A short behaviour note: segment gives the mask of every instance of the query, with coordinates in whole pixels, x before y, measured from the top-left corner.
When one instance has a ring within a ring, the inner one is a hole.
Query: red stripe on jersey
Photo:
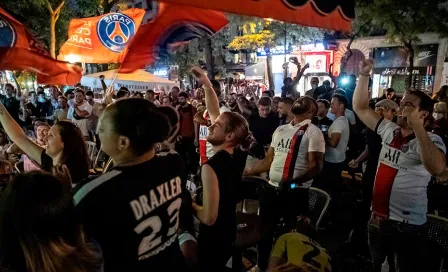
[[[207,146],[207,140],[200,140],[199,143],[200,159],[201,165],[205,164],[207,161],[207,149],[206,144]]]
[[[385,218],[389,218],[389,202],[392,190],[393,183],[396,176],[399,170],[389,166],[382,163],[380,163],[377,172],[375,180],[373,193],[372,204],[372,211],[377,215]]]
[[[389,213],[390,197],[392,192],[393,184],[399,170],[390,166],[380,162],[375,179],[372,202],[372,210],[374,214],[385,218],[389,218]],[[407,144],[415,136],[402,137],[400,132],[396,131],[394,138],[389,146],[395,149],[389,149],[389,153],[386,154],[386,158],[397,165],[398,163],[401,152],[400,150],[404,144]]]
[[[282,177],[282,181],[284,181],[288,180],[289,173],[290,167],[295,167],[290,165],[293,158],[294,148],[295,145],[299,134],[295,133],[291,140],[291,142],[287,157],[286,157],[283,170]]]
[[[286,158],[283,170],[282,176],[282,180],[285,181],[292,179],[294,175],[294,172],[298,154],[301,142],[306,131],[308,127],[308,124],[305,125],[300,127],[296,132],[291,140],[291,142],[287,157]]]
[[[199,141],[199,145],[200,161],[201,165],[205,164],[207,161],[208,160],[207,155],[207,140],[205,139],[200,139]],[[203,118],[207,120],[207,122],[210,118],[208,111],[206,110],[203,115]],[[208,130],[208,127],[205,125],[200,125],[200,129],[204,129]]]

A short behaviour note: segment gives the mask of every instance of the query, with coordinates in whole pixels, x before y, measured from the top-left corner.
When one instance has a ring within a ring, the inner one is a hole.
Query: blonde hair
[[[439,102],[434,105],[434,111],[442,112],[445,119],[448,119],[448,107],[446,103],[444,102]]]
[[[55,241],[28,241],[22,240],[20,243],[25,259],[27,271],[32,272],[83,272],[87,269],[95,266],[102,267],[98,262],[99,256],[95,251],[94,246],[85,242],[84,234],[81,234],[75,246],[69,244],[61,238]]]

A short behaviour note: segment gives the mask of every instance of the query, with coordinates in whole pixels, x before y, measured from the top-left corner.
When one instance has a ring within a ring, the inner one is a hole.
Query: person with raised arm
[[[203,189],[203,197],[197,203],[193,202],[193,209],[196,216],[201,221],[198,239],[198,263],[200,272],[217,271],[225,271],[227,261],[231,256],[236,235],[236,206],[240,183],[247,157],[247,149],[250,143],[250,136],[248,124],[244,117],[237,113],[229,112],[219,113],[219,105],[218,98],[208,78],[200,68],[196,67],[192,71],[197,81],[204,86],[206,106],[209,111],[212,125],[208,128],[209,133],[206,139],[212,146],[214,155],[203,164],[201,170],[201,177]]]
[[[402,99],[397,114],[397,124],[382,118],[368,105],[369,101],[368,85],[371,72],[374,66],[372,60],[368,59],[361,62],[359,80],[353,99],[354,110],[367,127],[373,130],[381,137],[383,142],[374,184],[372,203],[372,215],[369,225],[369,245],[372,256],[375,271],[381,271],[381,265],[387,253],[392,252],[396,253],[398,269],[403,272],[410,271],[426,271],[428,249],[425,241],[427,204],[427,187],[432,176],[442,173],[445,168],[445,156],[446,148],[441,138],[435,134],[425,131],[424,126],[425,117],[430,116],[433,110],[433,102],[430,97],[420,91],[408,91],[407,95]]]
[[[63,180],[70,180],[75,183],[87,178],[89,169],[89,161],[83,137],[80,130],[73,123],[66,121],[61,121],[51,127],[48,132],[46,148],[40,146],[27,137],[19,125],[11,116],[5,108],[0,102],[0,122],[10,138],[18,147],[41,167],[41,169],[57,175],[63,175]]]

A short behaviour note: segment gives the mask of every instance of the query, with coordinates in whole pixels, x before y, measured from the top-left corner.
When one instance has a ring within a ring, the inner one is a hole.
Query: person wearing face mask
[[[311,78],[310,82],[311,86],[311,89],[306,92],[305,93],[306,96],[309,96],[314,98],[315,100],[314,92],[318,86],[319,84],[319,79],[316,77],[312,77],[314,78]]]
[[[272,245],[274,231],[279,219],[283,216],[287,227],[294,223],[296,216],[304,214],[308,211],[308,190],[314,178],[321,172],[325,150],[324,136],[318,127],[310,122],[316,115],[318,106],[315,100],[308,96],[304,96],[295,101],[291,109],[294,119],[288,124],[278,127],[273,134],[271,143],[265,159],[253,168],[246,168],[244,175],[251,176],[269,171],[270,178],[269,182],[270,186],[266,186],[262,193],[260,201],[260,215],[262,227],[266,231],[259,244],[259,251],[258,266],[263,269],[267,268],[268,260]]]
[[[436,134],[440,136],[446,145],[448,142],[448,107],[446,103],[444,102],[439,102],[434,105],[434,110],[433,115],[434,121],[431,128],[431,131]]]
[[[68,106],[71,107],[75,104],[74,99],[75,95],[74,94],[74,90],[67,90],[64,94],[64,95],[67,99],[68,103]]]
[[[198,165],[198,157],[196,153],[195,147],[198,146],[199,140],[199,135],[198,124],[194,122],[194,117],[198,111],[191,104],[187,103],[188,94],[185,92],[180,92],[178,95],[178,105],[177,109],[179,113],[179,132],[177,137],[176,150],[186,163],[187,164],[187,168],[190,174],[196,174]]]

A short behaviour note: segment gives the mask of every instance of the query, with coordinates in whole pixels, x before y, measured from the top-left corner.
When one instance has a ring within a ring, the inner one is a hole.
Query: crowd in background
[[[294,78],[285,78],[280,97],[257,82],[245,81],[228,85],[225,92],[220,82],[208,79],[200,68],[193,68],[192,73],[200,87],[183,91],[177,87],[132,93],[123,87],[116,91],[101,80],[105,97],[100,101],[94,100],[94,93],[79,86],[63,92],[57,86],[49,86],[47,95],[43,87],[26,94],[7,83],[0,98],[0,122],[4,130],[0,132],[0,186],[2,193],[0,204],[0,271],[226,271],[227,261],[233,255],[237,231],[236,207],[239,199],[242,176],[259,176],[267,180],[260,193],[259,212],[263,232],[257,246],[259,271],[332,271],[332,257],[316,240],[315,223],[308,218],[308,195],[311,187],[318,188],[332,196],[323,224],[326,229],[343,223],[346,180],[352,180],[360,205],[353,225],[352,246],[372,259],[373,271],[380,271],[387,257],[391,271],[433,271],[428,259],[428,244],[425,238],[427,208],[443,210],[444,188],[437,187],[438,194],[427,193],[428,186],[439,186],[448,180],[445,155],[448,138],[448,86],[444,86],[432,98],[421,92],[410,89],[400,98],[391,87],[378,99],[370,99],[372,63],[367,59],[361,65],[359,78],[343,74],[332,82],[311,78],[309,90],[302,97],[297,91],[297,85],[307,68],[296,63],[298,72]],[[87,146],[91,143],[96,146],[100,160],[112,162],[112,168],[98,176]],[[201,192],[191,189],[200,186]]]

